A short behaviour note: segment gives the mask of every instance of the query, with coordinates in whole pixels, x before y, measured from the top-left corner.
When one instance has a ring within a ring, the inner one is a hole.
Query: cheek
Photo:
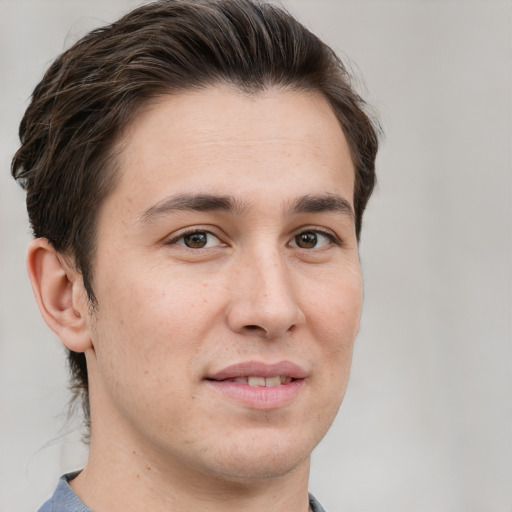
[[[359,327],[362,298],[362,290],[356,279],[349,287],[346,281],[341,285],[324,289],[315,302],[316,314],[310,316],[310,327],[315,336],[316,348],[319,353],[311,380],[311,386],[315,391],[315,406],[317,425],[323,436],[334,420],[345,395],[350,374],[354,343]]]
[[[325,340],[330,340],[336,345],[348,343],[353,341],[358,331],[362,307],[362,281],[360,273],[346,273],[348,274],[334,276],[329,280],[324,280],[324,285],[318,288],[315,294],[310,294],[308,307],[311,311],[309,315],[311,321],[315,324],[316,328],[323,331]]]
[[[169,378],[175,375],[177,365],[182,373],[189,371],[191,362],[200,351],[205,331],[211,329],[216,317],[214,312],[220,308],[219,298],[209,293],[207,284],[184,278],[177,272],[171,276],[150,269],[136,272],[121,272],[119,266],[103,276],[104,285],[98,294],[99,309],[98,314],[96,345],[98,359],[103,359],[119,369],[128,369],[136,374],[149,370],[154,379]]]
[[[120,289],[112,282],[109,290],[98,296],[99,307],[95,329],[95,364],[97,368],[99,385],[102,389],[103,396],[110,396],[120,414],[134,422],[138,422],[138,418],[152,418],[151,423],[168,422],[168,416],[157,411],[167,410],[171,415],[179,410],[184,414],[183,406],[178,405],[190,402],[191,388],[192,363],[200,348],[198,340],[194,333],[194,326],[197,322],[194,315],[195,307],[190,301],[185,301],[157,284],[153,285],[141,278],[137,287],[128,281],[124,290]]]
[[[321,371],[323,383],[335,394],[343,393],[348,379],[352,357],[354,341],[358,332],[362,306],[362,281],[359,273],[350,273],[344,276],[338,275],[336,279],[332,279],[314,294],[310,294],[309,311],[309,324],[314,334],[320,354],[323,367]],[[331,393],[326,390],[327,394]]]

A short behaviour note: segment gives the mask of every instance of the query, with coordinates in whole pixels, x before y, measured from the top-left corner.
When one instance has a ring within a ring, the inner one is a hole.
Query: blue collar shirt
[[[63,475],[62,476],[52,497],[42,505],[38,512],[94,512],[82,502],[72,489],[68,482],[77,476],[78,472]],[[311,510],[314,512],[326,512],[324,509],[310,493],[309,497]]]

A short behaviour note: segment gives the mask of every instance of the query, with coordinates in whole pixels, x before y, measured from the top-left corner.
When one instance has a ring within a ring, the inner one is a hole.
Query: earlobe
[[[27,267],[33,291],[42,316],[50,328],[56,333],[67,348],[75,352],[83,352],[92,347],[92,343],[87,320],[88,308],[81,276],[67,265],[63,256],[54,249],[46,238],[38,238],[33,240],[29,246],[27,257]]]

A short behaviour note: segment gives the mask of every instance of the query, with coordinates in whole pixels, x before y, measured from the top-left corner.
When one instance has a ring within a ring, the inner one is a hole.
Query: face
[[[280,476],[308,462],[309,454],[331,424],[344,395],[361,308],[362,286],[353,215],[354,169],[343,133],[327,102],[319,94],[273,90],[253,97],[219,86],[199,92],[162,97],[141,112],[125,136],[120,159],[120,181],[99,212],[93,286],[99,307],[90,317],[88,326],[93,346],[86,354],[89,368],[93,428],[92,443],[115,442],[146,454],[154,465],[183,468],[232,479]]]

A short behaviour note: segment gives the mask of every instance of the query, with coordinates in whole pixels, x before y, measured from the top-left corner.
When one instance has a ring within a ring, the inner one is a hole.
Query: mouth
[[[254,387],[274,387],[289,384],[293,380],[295,380],[288,376],[281,376],[276,376],[270,377],[256,376],[238,377],[230,379],[225,379],[225,381],[239,383],[248,385]]]
[[[269,386],[275,386],[286,383],[290,380],[302,379],[307,376],[306,370],[300,366],[290,361],[281,361],[273,363],[269,363],[258,361],[247,361],[227,366],[220,370],[211,373],[207,375],[207,380],[226,381],[236,381],[241,378],[240,382],[254,386]]]
[[[294,401],[300,393],[307,375],[306,371],[299,366],[288,361],[283,361],[273,364],[268,364],[260,362],[252,361],[229,366],[206,377],[206,382],[225,398],[252,409],[262,409],[267,410],[281,408]]]

